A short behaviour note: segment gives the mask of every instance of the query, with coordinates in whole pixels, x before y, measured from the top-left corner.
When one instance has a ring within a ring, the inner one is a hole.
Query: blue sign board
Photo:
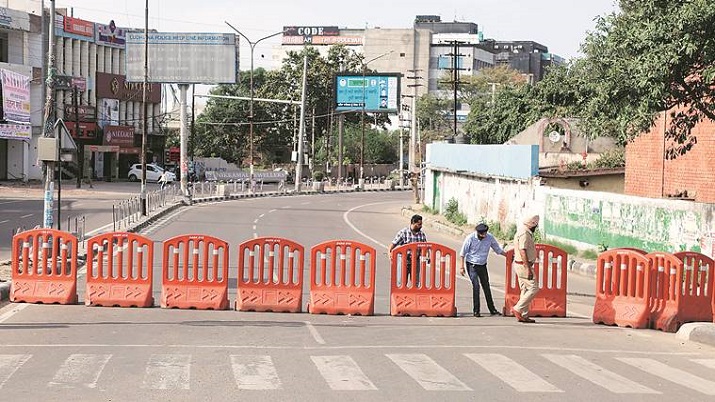
[[[336,76],[336,111],[390,112],[391,113],[397,113],[399,109],[400,89],[400,74],[374,74],[365,76],[359,75],[340,75]]]

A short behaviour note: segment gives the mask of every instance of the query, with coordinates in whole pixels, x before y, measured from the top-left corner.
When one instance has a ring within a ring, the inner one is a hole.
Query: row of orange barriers
[[[226,241],[207,235],[180,235],[162,242],[161,308],[229,309],[229,245]],[[85,305],[94,306],[149,307],[154,306],[153,291],[154,244],[150,239],[133,233],[113,232],[92,237],[87,243],[87,271]],[[261,237],[239,244],[236,309],[245,311],[301,312],[304,262],[304,246],[287,239],[274,237]],[[16,234],[13,239],[13,248],[11,301],[18,302],[72,304],[77,303],[77,286],[78,248],[77,239],[69,233],[50,229],[36,229]],[[312,313],[370,315],[374,313],[376,253],[374,248],[358,242],[346,240],[333,240],[316,245],[310,251],[310,300],[307,310]],[[393,249],[391,261],[391,315],[456,316],[455,297],[456,252],[437,243],[413,243]]]
[[[683,323],[698,321],[714,321],[715,297],[712,290],[715,283],[715,265],[712,259],[702,254],[693,252],[682,252],[671,254],[660,252],[647,253],[637,249],[615,249],[600,254],[597,263],[597,276],[596,301],[593,314],[593,322],[635,328],[652,328],[674,333]]]

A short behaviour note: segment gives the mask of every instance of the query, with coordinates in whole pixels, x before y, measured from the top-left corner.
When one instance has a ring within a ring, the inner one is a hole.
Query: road
[[[376,315],[371,317],[185,310],[98,308],[75,306],[11,305],[0,310],[0,392],[4,399],[67,400],[224,400],[228,399],[309,401],[338,399],[353,401],[398,400],[561,400],[704,400],[715,395],[715,348],[677,341],[672,334],[648,330],[634,330],[593,325],[590,320],[593,297],[574,296],[569,299],[569,318],[537,319],[538,324],[519,324],[514,318],[496,317],[471,318],[471,288],[463,277],[457,283],[458,318],[389,317],[387,254],[377,253]],[[408,219],[399,215],[400,206],[409,204],[409,193],[358,193],[350,194],[252,199],[202,205],[183,210],[149,229],[148,235],[157,242],[182,233],[209,234],[229,241],[232,247],[255,236],[280,236],[298,241],[307,248],[324,240],[342,238],[362,241],[382,250]],[[492,256],[489,265],[497,305],[503,304],[503,257]],[[593,293],[593,279],[570,275],[569,292],[581,294]],[[426,230],[429,240],[458,248],[462,240]],[[231,301],[235,300],[236,254],[231,254]],[[160,299],[158,280],[155,284],[155,301]],[[308,301],[307,284],[304,288],[304,303]]]

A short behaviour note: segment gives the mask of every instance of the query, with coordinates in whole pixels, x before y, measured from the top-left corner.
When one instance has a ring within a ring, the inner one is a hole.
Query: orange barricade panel
[[[310,286],[310,301],[308,308],[309,313],[372,315],[374,311],[376,252],[374,248],[359,242],[343,240],[335,240],[318,244],[311,249]]]
[[[76,237],[69,233],[51,229],[35,229],[20,233],[14,236],[12,242],[12,280],[10,296],[10,300],[16,302],[62,304],[75,304],[77,300],[77,260],[78,246]]]
[[[455,304],[456,252],[448,247],[435,243],[427,242],[423,243],[410,243],[394,248],[391,257],[391,303],[390,307],[391,315],[422,316],[456,316],[457,312]]]
[[[534,276],[539,288],[539,291],[529,307],[529,317],[566,317],[567,309],[566,305],[567,291],[567,270],[568,256],[564,250],[547,244],[536,244],[537,258],[534,265]],[[517,303],[520,297],[520,289],[516,272],[513,268],[514,250],[508,250],[506,257],[505,296],[505,304],[503,310],[504,315],[512,316],[512,309]]]
[[[144,307],[153,307],[153,243],[150,239],[133,233],[115,232],[95,236],[88,240],[87,247],[87,277],[85,301],[85,305],[92,306]]]
[[[650,302],[651,288],[651,277],[650,261],[641,251],[614,249],[600,254],[597,261],[596,298],[593,315],[593,322],[605,324],[636,328],[647,328],[649,324],[651,306]]]
[[[296,242],[287,239],[274,237],[261,237],[244,242],[239,245],[237,289],[238,293],[235,309],[242,311],[283,312],[301,312],[304,262],[304,247]]]
[[[651,309],[650,324],[650,328],[659,329],[668,332],[675,332],[679,326],[678,319],[678,309],[681,302],[681,292],[678,288],[678,284],[682,282],[684,267],[683,261],[670,254],[662,252],[653,252],[645,256],[650,260],[651,274],[651,296],[650,305]]]
[[[161,307],[168,308],[203,309],[223,310],[229,308],[228,286],[229,244],[223,240],[208,235],[180,235],[163,242],[163,273]]]
[[[675,291],[679,293],[679,301],[677,307],[677,313],[676,326],[678,327],[684,323],[699,321],[712,321],[715,308],[715,299],[713,295],[713,286],[715,286],[715,264],[712,259],[700,253],[694,252],[680,252],[674,254],[674,257],[683,263],[683,274],[674,280],[683,285],[680,287],[676,287]]]

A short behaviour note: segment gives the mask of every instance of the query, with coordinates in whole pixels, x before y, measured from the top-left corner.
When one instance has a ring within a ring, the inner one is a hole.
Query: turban
[[[527,225],[525,226],[533,227],[538,225],[539,221],[539,215],[533,215],[535,216],[531,216],[524,219],[523,224]]]

